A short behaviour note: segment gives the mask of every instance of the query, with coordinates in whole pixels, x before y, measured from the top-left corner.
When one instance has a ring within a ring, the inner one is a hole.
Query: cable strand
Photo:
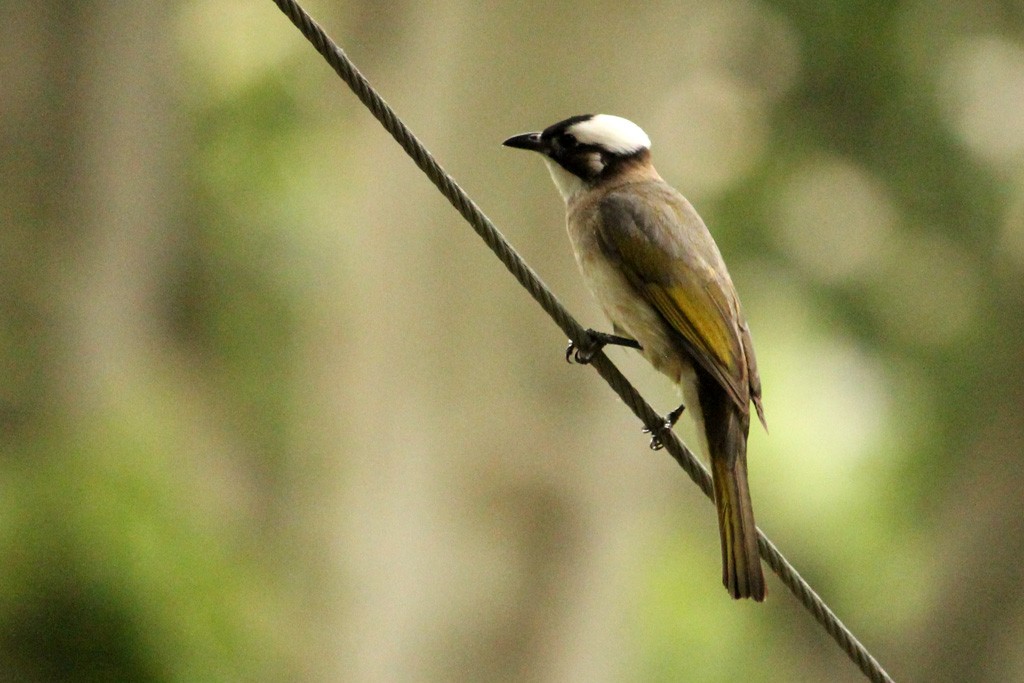
[[[295,0],[273,0],[280,10],[287,16],[387,131],[489,247],[510,272],[570,339],[578,343],[586,342],[587,332],[562,304],[531,267],[527,264],[490,220],[441,166],[355,66],[340,47],[335,44],[305,10]],[[868,678],[875,683],[892,683],[892,679],[879,663],[801,576],[763,532],[758,528],[759,554],[782,582]],[[708,498],[713,499],[712,479],[708,472],[672,431],[663,430],[664,420],[639,393],[604,353],[599,351],[594,356],[590,364],[648,429],[660,436],[665,448]]]

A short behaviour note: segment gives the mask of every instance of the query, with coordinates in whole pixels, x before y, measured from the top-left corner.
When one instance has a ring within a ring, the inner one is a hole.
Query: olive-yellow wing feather
[[[600,241],[611,258],[616,259],[630,282],[682,338],[683,345],[702,368],[718,381],[744,413],[748,413],[752,385],[747,356],[750,345],[733,286],[717,248],[702,221],[686,200],[666,184],[656,183],[642,189],[633,187],[630,192],[612,192],[601,201]],[[755,396],[755,404],[759,409],[760,397]]]

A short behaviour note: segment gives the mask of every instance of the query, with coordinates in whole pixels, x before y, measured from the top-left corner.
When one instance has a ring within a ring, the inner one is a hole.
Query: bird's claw
[[[641,346],[636,340],[588,329],[580,343],[570,339],[565,352],[566,362],[570,363],[574,360],[579,364],[584,365],[589,364],[597,353],[605,346],[611,344],[642,350]]]
[[[670,429],[676,424],[683,413],[685,409],[685,404],[680,404],[677,408],[671,411],[666,417],[666,421]]]
[[[673,423],[666,419],[660,427],[656,429],[652,429],[646,426],[642,429],[642,433],[651,434],[651,440],[649,446],[651,450],[660,450],[664,448],[664,443],[661,438],[660,434],[665,431],[672,431]]]
[[[588,350],[583,348],[574,341],[570,339],[565,352],[565,358],[567,363],[572,363],[574,359],[576,363],[583,365],[587,364],[591,361],[596,350],[592,348]]]
[[[651,441],[649,445],[650,449],[656,451],[664,448],[664,443],[660,435],[663,432],[670,432],[674,427],[685,409],[685,405],[681,405],[669,413],[668,413],[661,427],[655,431],[646,426],[642,429],[642,433],[651,434]]]

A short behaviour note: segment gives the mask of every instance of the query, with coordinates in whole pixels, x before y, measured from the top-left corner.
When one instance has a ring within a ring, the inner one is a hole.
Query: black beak
[[[546,146],[541,138],[541,134],[536,132],[517,135],[509,138],[503,142],[504,146],[532,151],[536,151],[540,152],[545,150]]]

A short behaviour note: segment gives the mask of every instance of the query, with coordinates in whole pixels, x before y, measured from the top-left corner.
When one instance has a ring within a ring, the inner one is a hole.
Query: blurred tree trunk
[[[94,2],[70,44],[78,46],[81,74],[70,90],[69,122],[75,125],[68,156],[63,160],[73,167],[78,184],[65,195],[64,228],[71,233],[63,277],[72,346],[64,372],[74,388],[69,405],[84,398],[86,404],[122,401],[125,388],[151,377],[162,344],[166,283],[176,227],[176,201],[181,195],[182,130],[175,93],[169,86],[175,77],[172,13],[173,4],[146,2]]]
[[[0,302],[0,420],[5,471],[34,499],[4,523],[17,540],[5,586],[0,677],[6,680],[78,679],[98,671],[122,680],[151,680],[158,675],[150,651],[135,640],[133,599],[120,584],[96,585],[113,563],[96,567],[77,548],[82,539],[115,536],[112,529],[91,528],[78,514],[99,493],[80,480],[64,486],[72,472],[103,478],[83,453],[82,438],[115,407],[140,397],[131,390],[150,377],[159,328],[158,297],[167,257],[179,144],[173,97],[167,87],[174,63],[168,37],[170,7],[165,2],[44,2],[6,3],[0,34],[0,204],[5,208],[0,235],[0,274],[4,289]]]
[[[617,680],[625,656],[616,621],[622,598],[608,592],[628,555],[628,534],[640,471],[616,471],[629,460],[592,447],[607,440],[615,421],[600,421],[578,384],[597,391],[588,369],[569,369],[561,359],[562,339],[446,202],[367,113],[359,109],[357,139],[367,141],[352,166],[359,169],[361,197],[347,214],[365,219],[339,228],[359,233],[359,252],[375,256],[357,262],[355,319],[333,321],[325,330],[346,331],[348,347],[332,346],[349,359],[326,364],[355,373],[323,377],[338,401],[330,410],[342,414],[357,394],[367,405],[359,422],[345,424],[337,439],[355,441],[347,454],[348,484],[340,502],[352,513],[336,546],[348,548],[345,590],[353,596],[343,627],[343,654],[337,673],[356,681],[444,681]],[[450,2],[428,8],[408,5],[400,27],[369,23],[352,31],[350,44],[342,45],[439,159],[457,174],[459,159],[446,150],[487,149],[498,158],[503,132],[494,126],[494,112],[512,106],[530,109],[519,91],[472,84],[474,66],[494,59],[493,46],[508,36],[474,34],[474,3]],[[548,186],[552,210],[535,229],[571,265],[555,190]],[[488,31],[510,26],[521,7],[509,7],[501,20],[492,6]],[[316,339],[312,346],[329,348],[332,339]],[[616,403],[607,396],[603,408],[615,412]],[[479,178],[457,178],[472,188]],[[633,442],[639,452],[644,443],[636,432]]]
[[[39,403],[78,415],[116,397],[119,380],[143,375],[159,323],[157,295],[166,270],[181,137],[173,97],[167,86],[173,74],[167,2],[10,3],[4,27],[5,72],[3,176],[14,181],[5,187],[14,218],[3,232],[5,280],[14,292],[5,301],[23,339],[11,375],[21,382],[3,385],[14,394],[5,400],[15,405],[39,396]]]

